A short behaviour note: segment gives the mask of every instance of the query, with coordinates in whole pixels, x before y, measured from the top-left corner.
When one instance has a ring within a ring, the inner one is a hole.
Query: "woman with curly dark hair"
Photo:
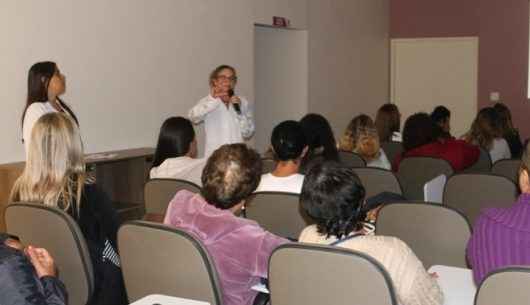
[[[438,305],[443,303],[443,295],[435,279],[428,274],[420,261],[408,246],[396,237],[369,235],[363,228],[361,222],[364,218],[363,203],[365,191],[352,169],[343,167],[332,163],[325,163],[313,166],[306,175],[300,199],[300,203],[310,217],[314,219],[317,224],[305,228],[299,238],[299,242],[316,243],[342,247],[362,252],[371,256],[386,268],[394,284],[399,304],[406,305]]]
[[[257,293],[249,288],[260,282],[260,278],[267,278],[267,273],[269,256],[276,247],[288,241],[264,230],[256,222],[235,216],[244,208],[245,200],[256,188],[259,183],[261,175],[261,162],[260,157],[254,150],[247,148],[245,144],[233,144],[222,146],[213,153],[208,160],[202,175],[202,194],[196,194],[186,190],[179,191],[170,203],[165,216],[164,224],[176,227],[189,233],[201,240],[213,259],[218,272],[222,288],[224,305],[251,305]]]

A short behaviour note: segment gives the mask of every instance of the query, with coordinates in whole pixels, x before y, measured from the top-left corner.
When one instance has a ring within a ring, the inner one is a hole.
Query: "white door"
[[[402,114],[402,124],[410,114],[422,111],[429,113],[438,105],[445,105],[451,112],[451,122],[452,128],[451,133],[458,138],[468,130],[476,114],[477,104],[478,62],[478,37],[459,37],[452,38],[393,39],[391,43],[391,92],[392,102],[397,104]]]
[[[275,125],[284,120],[298,120],[307,113],[308,105],[308,77],[307,30],[293,30],[281,29],[263,26],[255,26],[255,95],[256,99],[254,109],[256,126],[255,145],[259,152],[263,152],[269,147],[271,132]]]

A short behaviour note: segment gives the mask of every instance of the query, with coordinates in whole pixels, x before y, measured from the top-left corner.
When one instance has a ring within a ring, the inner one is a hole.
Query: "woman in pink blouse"
[[[289,241],[265,231],[254,221],[237,217],[244,205],[246,197],[254,191],[259,183],[261,171],[261,163],[259,155],[253,150],[248,148],[243,144],[223,145],[214,152],[207,162],[202,175],[202,181],[203,189],[201,194],[195,194],[185,190],[178,192],[170,203],[164,219],[164,224],[176,227],[190,233],[201,241],[211,256],[220,278],[224,304],[229,305],[248,305],[252,304],[257,293],[250,288],[267,276],[268,262],[269,256],[276,247]]]

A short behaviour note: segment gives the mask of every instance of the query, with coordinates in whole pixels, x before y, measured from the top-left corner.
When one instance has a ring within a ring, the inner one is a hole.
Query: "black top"
[[[32,264],[22,251],[10,247],[4,244],[4,238],[0,238],[0,304],[39,305],[63,305],[67,304],[67,294],[63,283],[55,277],[46,276],[39,279]]]
[[[94,293],[89,304],[93,305],[98,304],[114,304],[112,305],[128,304],[120,268],[108,260],[103,259],[103,253],[105,249],[105,244],[107,239],[117,253],[117,233],[120,223],[116,212],[112,205],[111,200],[103,190],[95,184],[86,184],[82,193],[81,208],[77,216],[77,206],[74,202],[69,212],[76,220],[86,240],[94,270]]]
[[[513,128],[512,132],[509,132],[504,135],[504,137],[508,144],[510,149],[512,158],[514,159],[518,159],[522,156],[523,148],[523,144],[522,144],[518,130],[514,129]]]

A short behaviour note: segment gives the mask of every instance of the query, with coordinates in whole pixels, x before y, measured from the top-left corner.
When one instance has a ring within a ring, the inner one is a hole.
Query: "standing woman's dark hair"
[[[438,129],[435,124],[427,113],[417,113],[410,116],[406,121],[404,125],[403,134],[403,144],[404,152],[406,152],[413,149],[435,141],[438,136]]]
[[[193,142],[195,139],[195,133],[192,124],[189,120],[182,117],[173,117],[166,119],[160,129],[156,150],[152,167],[159,167],[167,158],[175,158],[183,156],[189,153]]]
[[[398,107],[394,104],[387,103],[380,107],[377,113],[375,122],[377,129],[380,141],[383,142],[387,142],[392,141],[392,137],[394,132],[400,132],[400,118],[401,116]]]
[[[300,124],[305,135],[309,149],[309,153],[307,154],[307,158],[310,159],[318,154],[326,160],[338,161],[339,159],[336,141],[330,125],[327,119],[321,115],[312,113],[313,114],[308,114],[301,119]]]
[[[23,125],[26,112],[30,105],[34,103],[45,103],[49,101],[48,89],[53,76],[59,73],[56,63],[49,61],[35,63],[28,72],[28,90],[25,109],[24,109],[21,120],[22,125]],[[58,104],[73,118],[77,125],[79,125],[78,119],[69,106],[56,96]]]

